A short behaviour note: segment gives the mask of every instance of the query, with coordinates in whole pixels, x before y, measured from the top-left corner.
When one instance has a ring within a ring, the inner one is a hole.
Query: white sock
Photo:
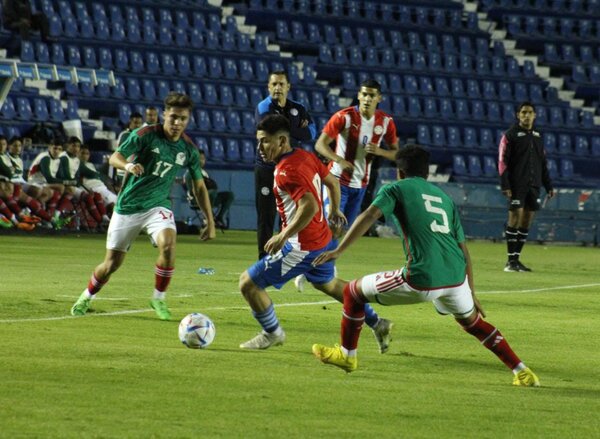
[[[166,292],[161,292],[155,289],[154,290],[153,295],[153,299],[164,300],[165,298]]]
[[[522,362],[520,362],[513,370],[513,372],[515,375],[519,373],[521,371],[525,369],[526,369],[526,365]]]
[[[87,298],[89,299],[93,299],[94,297],[95,296],[91,294],[87,288],[86,289],[84,292]]]

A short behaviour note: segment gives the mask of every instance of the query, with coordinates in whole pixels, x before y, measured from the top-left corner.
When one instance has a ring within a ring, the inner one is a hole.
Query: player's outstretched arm
[[[126,158],[121,153],[117,151],[112,154],[109,160],[109,164],[115,168],[118,169],[124,170],[138,177],[142,175],[144,171],[143,165],[136,163],[128,162]]]
[[[215,225],[211,206],[207,188],[203,179],[194,180],[193,189],[193,193],[197,204],[203,212],[207,221],[207,227],[202,232],[200,238],[203,240],[215,239],[216,235]]]
[[[324,252],[314,260],[313,265],[315,266],[320,265],[333,259],[337,259],[352,243],[365,234],[375,222],[381,217],[383,213],[378,207],[371,205],[369,208],[359,215],[349,230],[340,243],[337,249],[329,252]]]
[[[335,140],[323,132],[318,139],[315,145],[315,150],[327,159],[334,162],[338,163],[344,170],[348,171],[352,171],[354,167],[352,164],[336,154],[329,145]]]

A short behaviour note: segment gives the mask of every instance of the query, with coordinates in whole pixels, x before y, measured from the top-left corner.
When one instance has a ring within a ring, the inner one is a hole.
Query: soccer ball
[[[192,313],[182,319],[179,325],[179,338],[181,342],[189,348],[196,349],[202,349],[208,347],[213,342],[216,332],[215,326],[210,318],[200,313]]]

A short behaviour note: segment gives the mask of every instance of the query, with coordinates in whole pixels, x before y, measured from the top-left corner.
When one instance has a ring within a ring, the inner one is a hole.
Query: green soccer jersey
[[[185,134],[176,142],[169,141],[164,135],[162,125],[151,125],[135,130],[119,147],[117,151],[127,158],[134,156],[133,162],[140,164],[144,167],[144,173],[139,177],[130,174],[118,197],[116,211],[120,214],[131,214],[143,212],[155,207],[171,208],[170,194],[172,185],[181,168],[187,168],[194,180],[202,179],[198,150],[190,139]]]
[[[457,210],[452,200],[439,188],[418,177],[412,177],[386,185],[382,188],[373,202],[388,218],[392,217],[399,225],[404,238],[403,243],[406,259],[404,274],[408,284],[419,289],[431,289],[451,286],[463,283],[466,275],[466,263],[463,253],[458,244],[464,241],[464,234]]]

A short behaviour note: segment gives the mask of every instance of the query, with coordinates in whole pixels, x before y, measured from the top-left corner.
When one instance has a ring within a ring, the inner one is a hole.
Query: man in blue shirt
[[[291,126],[290,139],[293,147],[298,146],[300,142],[315,140],[317,133],[316,125],[303,105],[287,98],[291,86],[289,76],[285,70],[270,72],[268,86],[269,96],[258,104],[255,113],[255,120],[257,125],[266,115],[277,114],[285,116],[290,122]],[[260,154],[256,154],[255,169],[255,198],[257,219],[258,260],[267,255],[264,249],[265,244],[272,237],[273,233],[275,218],[277,214],[273,189],[274,176],[273,175],[275,163],[267,163],[262,160]]]

